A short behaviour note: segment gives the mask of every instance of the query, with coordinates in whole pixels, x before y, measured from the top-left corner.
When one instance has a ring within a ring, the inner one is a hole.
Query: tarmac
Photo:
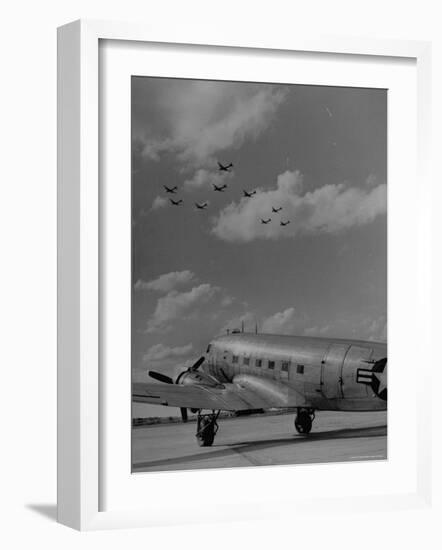
[[[219,429],[212,447],[198,447],[195,437],[196,423],[163,424],[137,427],[132,429],[132,472],[165,471],[295,464],[380,460],[387,460],[387,412],[325,412],[317,411],[311,433],[307,435],[299,435],[294,429],[294,414],[274,415],[259,415],[218,420]]]

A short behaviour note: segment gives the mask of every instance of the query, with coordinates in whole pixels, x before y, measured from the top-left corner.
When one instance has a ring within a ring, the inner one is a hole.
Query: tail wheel
[[[300,410],[297,415],[294,422],[297,432],[301,434],[306,434],[310,433],[312,427],[312,423],[313,419],[311,414],[306,410]]]

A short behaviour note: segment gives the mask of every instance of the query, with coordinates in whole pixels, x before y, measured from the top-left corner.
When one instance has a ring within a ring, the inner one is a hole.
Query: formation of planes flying
[[[223,164],[218,161],[218,171],[230,173],[234,166],[232,162],[228,164]],[[178,186],[176,185],[172,187],[165,185],[162,186],[167,194],[176,195],[178,191]],[[216,192],[224,192],[228,187],[227,183],[219,185],[212,183],[213,191]],[[250,199],[258,192],[255,190],[249,190],[243,189],[243,198]],[[197,202],[194,203],[196,210],[205,210],[208,206],[210,202],[206,201],[201,203]],[[180,206],[185,202],[181,197],[175,200],[169,197],[169,201],[172,206]],[[283,210],[283,206],[276,207],[272,205],[272,214],[277,214]],[[272,221],[271,217],[266,219],[260,218],[261,224],[266,225]],[[290,223],[290,219],[285,221],[280,220],[280,226],[285,227]]]
[[[234,166],[232,162],[226,165],[221,164],[223,163],[218,162],[218,169],[222,172],[226,172],[230,173],[232,168]],[[170,187],[166,185],[162,185],[166,193],[174,195],[179,191],[177,186]],[[213,184],[213,190],[217,192],[224,192],[228,187],[226,183],[220,185]],[[209,204],[208,201],[201,203],[195,202],[194,205],[197,210],[205,210]],[[182,198],[175,200],[169,197],[170,204],[173,206],[181,206],[184,202]]]
[[[279,213],[284,208],[280,207],[276,207],[272,206],[272,213]],[[272,218],[268,218],[266,219],[261,218],[261,224],[262,224],[266,225],[272,221]],[[283,227],[288,226],[286,225],[290,224],[290,220],[285,220],[287,221],[281,220],[280,221],[279,225]]]

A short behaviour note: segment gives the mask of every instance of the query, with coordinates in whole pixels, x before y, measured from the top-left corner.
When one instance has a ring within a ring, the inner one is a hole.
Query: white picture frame
[[[76,21],[60,28],[58,32],[58,360],[58,519],[60,523],[82,530],[165,524],[177,521],[173,511],[166,515],[159,505],[154,514],[155,502],[140,508],[121,505],[120,509],[102,510],[100,485],[103,481],[101,454],[103,450],[100,428],[101,401],[100,314],[101,288],[100,236],[99,117],[99,45],[101,40],[173,44],[177,47],[193,45],[272,51],[281,54],[291,51],[352,56],[375,56],[387,58],[409,58],[415,61],[417,74],[417,154],[419,181],[418,233],[415,260],[419,262],[415,313],[420,314],[422,319],[420,346],[421,357],[425,357],[425,344],[431,336],[429,252],[424,243],[429,241],[430,222],[426,211],[431,200],[431,188],[428,171],[430,104],[430,44],[425,42],[370,40],[345,37],[312,38],[297,34],[294,38],[283,37],[269,44],[264,37],[242,38],[225,32],[223,37],[209,38],[202,32],[188,36],[185,30],[170,36],[146,26],[126,23],[93,21]],[[426,506],[431,499],[430,436],[428,417],[430,408],[425,390],[429,385],[431,361],[422,361],[420,378],[416,381],[417,399],[416,419],[417,479],[416,489],[405,494],[401,492],[353,498],[349,496],[340,498],[332,505],[343,510],[359,507],[365,510]],[[259,517],[259,509],[252,506],[238,516],[238,511],[223,515],[222,519]],[[330,507],[330,501],[319,496],[314,499],[315,510]],[[298,505],[286,495],[280,495],[285,504]],[[201,513],[198,522],[208,519]],[[194,521],[185,515],[181,521]],[[162,474],[164,480],[173,474]],[[215,474],[205,471],[205,477]]]

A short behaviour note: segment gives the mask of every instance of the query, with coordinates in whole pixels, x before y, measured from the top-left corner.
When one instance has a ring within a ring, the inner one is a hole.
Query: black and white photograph
[[[132,388],[132,473],[145,472],[379,460],[387,460],[387,89],[268,83],[216,81],[133,76],[131,84],[132,226],[131,350]]]

